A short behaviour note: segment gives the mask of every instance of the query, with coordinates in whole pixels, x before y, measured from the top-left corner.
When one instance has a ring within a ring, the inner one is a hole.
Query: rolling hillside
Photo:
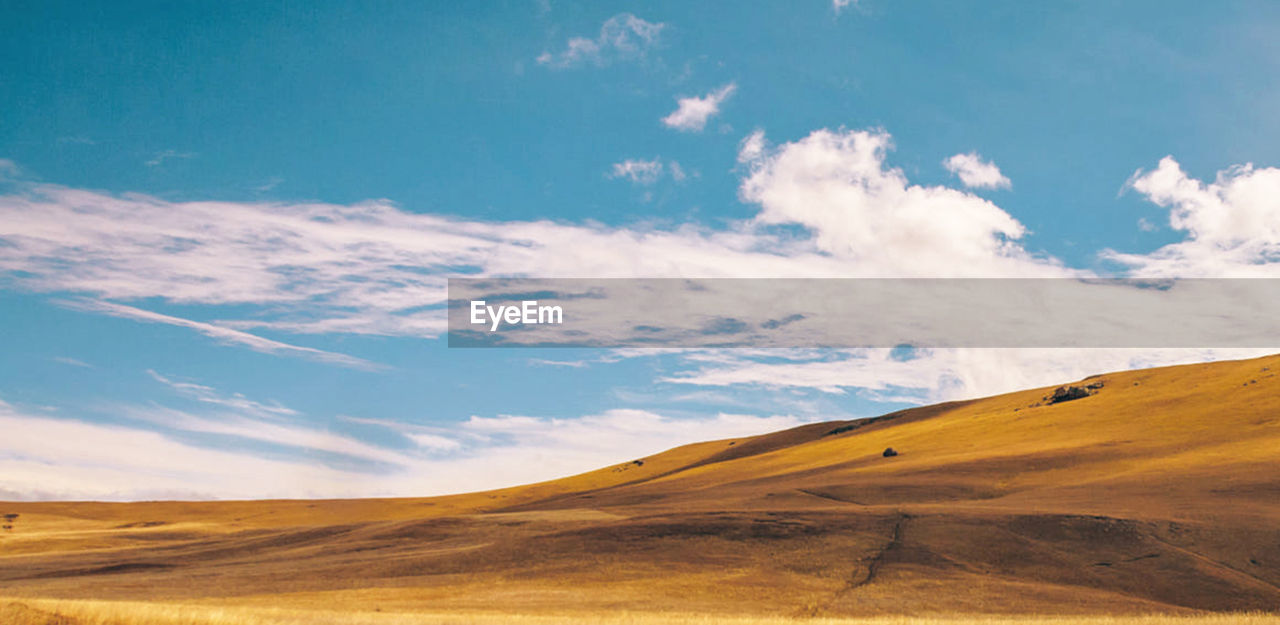
[[[561,480],[489,492],[424,499],[309,501],[94,503],[0,503],[0,513],[18,515],[0,536],[0,596],[146,600],[258,606],[320,606],[367,610],[483,610],[538,611],[661,610],[726,614],[837,615],[964,613],[1051,614],[1180,613],[1280,609],[1280,356],[1268,358],[1106,374],[1071,383],[1055,403],[1053,387],[903,411],[874,419],[813,424],[762,436],[699,443]]]

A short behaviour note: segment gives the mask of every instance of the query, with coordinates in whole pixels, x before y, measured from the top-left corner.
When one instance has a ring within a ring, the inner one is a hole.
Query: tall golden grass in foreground
[[[798,625],[1013,625],[1024,623],[1043,625],[1280,625],[1280,615],[1257,613],[1218,614],[1199,616],[1094,616],[1072,617],[1009,616],[919,616],[852,618],[804,618],[613,612],[569,614],[539,614],[474,613],[462,614],[352,612],[333,612],[317,610],[215,606],[139,602],[35,599],[0,600],[0,621],[7,625],[510,625]]]

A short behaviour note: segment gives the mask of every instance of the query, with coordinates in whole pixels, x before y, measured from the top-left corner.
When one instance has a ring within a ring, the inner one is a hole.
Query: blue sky
[[[0,442],[0,497],[223,497],[436,494],[559,476],[698,440],[761,432],[819,419],[867,416],[926,401],[999,392],[1117,368],[1244,355],[1238,351],[936,350],[906,362],[885,351],[448,350],[441,339],[443,279],[449,275],[664,276],[1271,275],[1280,247],[1280,82],[1280,6],[1262,2],[995,3],[883,2],[568,4],[554,0],[458,4],[384,3],[7,3],[0,13],[0,419],[20,435]]]

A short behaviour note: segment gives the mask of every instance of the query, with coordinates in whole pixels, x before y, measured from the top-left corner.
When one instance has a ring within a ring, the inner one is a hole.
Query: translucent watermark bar
[[[776,347],[780,348],[927,347],[1262,347],[1280,345],[1280,279],[1192,279],[1168,280],[1098,279],[590,279],[449,279],[448,340],[449,347]]]

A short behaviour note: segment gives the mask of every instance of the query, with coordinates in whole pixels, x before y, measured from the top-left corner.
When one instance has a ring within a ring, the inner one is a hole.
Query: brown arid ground
[[[699,443],[561,480],[489,492],[436,498],[314,501],[87,503],[0,503],[0,514],[17,514],[0,540],[0,624],[82,624],[451,623],[780,623],[799,618],[831,623],[1132,623],[1280,623],[1280,556],[1280,356],[1261,359],[1104,374],[1073,384],[1097,387],[1086,397],[1051,404],[1052,387],[904,411],[869,420],[814,424],[763,436]]]

